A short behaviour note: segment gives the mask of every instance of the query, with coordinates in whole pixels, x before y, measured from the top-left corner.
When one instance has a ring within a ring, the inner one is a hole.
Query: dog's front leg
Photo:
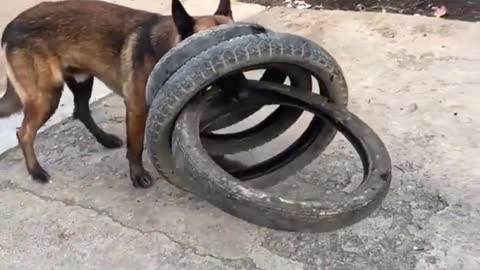
[[[127,131],[127,158],[129,162],[130,172],[130,177],[135,187],[149,188],[153,182],[150,174],[144,169],[142,156],[143,152],[144,136],[147,114],[145,98],[145,90],[146,78],[140,78],[134,75],[130,81],[125,84],[124,95],[125,93]]]

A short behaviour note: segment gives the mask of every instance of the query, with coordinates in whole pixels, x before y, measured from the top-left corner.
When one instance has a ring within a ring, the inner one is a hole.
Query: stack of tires
[[[147,86],[147,102],[149,109],[147,124],[147,147],[154,166],[169,182],[207,200],[212,204],[231,214],[258,225],[280,230],[317,232],[334,230],[354,223],[366,217],[378,206],[386,195],[391,182],[391,162],[385,146],[376,134],[363,122],[347,110],[348,94],[347,86],[339,65],[325,50],[311,41],[295,35],[274,32],[256,24],[239,23],[232,25],[225,25],[195,34],[181,43],[162,58],[151,73]],[[262,191],[267,187],[273,186],[299,171],[319,156],[335,137],[338,129],[353,145],[361,157],[365,173],[363,183],[353,192],[336,194],[318,201],[293,201]],[[267,143],[281,135],[297,121],[305,110],[315,115],[301,136],[283,151],[271,158],[249,167],[235,170],[224,168],[215,162],[215,157],[247,151]],[[216,131],[235,124],[249,117],[266,105],[279,105],[277,109],[258,124],[239,132],[223,134]],[[260,80],[248,80],[242,72],[257,69],[266,70]],[[318,83],[319,93],[314,92],[313,82]],[[283,84],[288,77],[290,85]]]

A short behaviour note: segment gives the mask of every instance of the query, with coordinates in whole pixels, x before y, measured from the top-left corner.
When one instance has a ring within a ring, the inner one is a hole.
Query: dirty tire
[[[208,34],[218,31],[236,31],[236,26],[214,28],[213,30],[203,32],[202,36],[185,40],[180,46],[178,53],[186,53],[190,57],[182,65],[164,77],[161,63],[168,63],[168,57],[177,57],[174,52],[164,57],[151,73],[147,91],[152,98],[147,121],[147,145],[152,163],[159,172],[170,182],[176,186],[189,192],[197,193],[190,185],[190,181],[176,177],[172,158],[171,141],[171,136],[176,118],[188,101],[203,89],[210,85],[220,78],[236,72],[267,63],[271,64],[292,65],[309,71],[319,82],[322,95],[342,107],[346,107],[348,99],[347,86],[340,67],[336,62],[323,48],[308,40],[295,35],[271,32],[257,25],[251,25],[255,31],[241,35],[237,35],[229,39],[221,38],[213,45],[196,54],[190,52],[189,42],[201,37],[208,40],[212,37]],[[314,160],[326,147],[333,139],[336,133],[336,128],[325,122],[321,133],[317,138],[316,148],[308,148],[309,158],[304,160],[305,165]],[[158,82],[157,77],[162,79]]]
[[[323,151],[324,145],[324,141],[319,139],[325,130],[325,122],[320,118],[313,118],[302,133],[291,145],[268,159],[250,166],[229,166],[217,156],[209,154],[218,164],[223,164],[228,166],[222,166],[227,173],[251,187],[263,189],[275,185],[301,170],[311,161],[312,157],[316,157]],[[203,99],[199,102],[195,101],[189,102],[181,113],[185,116],[176,121],[176,126],[192,125],[199,125],[201,131],[202,123],[198,119],[202,113],[212,106],[221,94],[217,91],[209,91],[206,93],[199,94]],[[248,81],[250,86],[240,92],[246,94],[250,91],[255,91],[261,88],[262,84],[256,85],[256,81]],[[248,98],[246,96],[240,99],[240,103],[248,104],[257,102],[259,104],[257,100]],[[299,91],[293,88],[292,94],[297,96]],[[209,152],[204,143],[201,137],[202,146]],[[305,110],[294,108],[302,112]]]
[[[248,130],[231,134],[213,134],[212,131],[219,130],[235,124],[247,118],[259,110],[263,106],[251,106],[246,110],[230,112],[227,117],[223,117],[211,125],[204,132],[205,142],[211,154],[218,155],[231,154],[249,150],[262,145],[280,135],[300,117],[301,112],[292,108],[279,108],[266,119]],[[171,75],[195,56],[218,43],[242,36],[269,32],[271,31],[259,25],[253,24],[238,23],[232,26],[230,25],[222,25],[218,27],[192,35],[171,50],[157,63],[152,72],[156,76],[150,76],[146,88],[146,96],[147,106],[150,106],[155,95]],[[298,68],[293,67],[289,70],[284,70],[287,74],[278,74],[278,69],[271,69],[266,71],[262,79],[274,82],[283,83],[288,74],[291,74],[293,69],[294,74],[299,74]],[[299,78],[302,84],[301,91],[310,90],[311,79]],[[226,108],[236,105],[223,103],[223,107]],[[220,109],[217,105],[221,104],[214,104]]]
[[[350,193],[343,192],[326,197],[319,201],[292,201],[242,184],[214,162],[203,147],[199,137],[199,113],[194,109],[196,104],[206,102],[201,95],[192,100],[193,106],[188,106],[180,115],[175,126],[172,142],[173,148],[173,155],[178,172],[198,195],[217,207],[233,215],[255,224],[274,229],[301,232],[322,232],[334,230],[356,223],[371,213],[382,201],[386,195],[391,182],[391,163],[389,155],[383,143],[371,128],[341,106],[331,103],[326,99],[316,94],[292,94],[288,91],[288,87],[265,83],[249,93],[251,99],[257,101],[261,100],[267,104],[281,104],[294,107],[308,111],[335,126],[352,144],[360,156],[364,169],[364,180],[358,188]]]
[[[285,132],[301,115],[301,111],[294,108],[285,107],[278,108],[265,119],[254,126],[244,131],[226,134],[216,134],[212,132],[235,124],[247,118],[260,110],[263,106],[250,106],[247,110],[237,111],[230,110],[227,117],[223,117],[201,132],[204,142],[211,155],[224,155],[237,153],[250,150],[263,145]],[[271,31],[259,25],[253,24],[238,23],[233,26],[228,25],[216,27],[210,31],[197,33],[169,51],[157,64],[152,72],[156,76],[150,76],[147,83],[146,94],[147,105],[150,106],[155,95],[171,75],[195,56],[216,44],[245,35],[263,33],[271,33]],[[311,91],[311,78],[309,72],[297,67],[289,65],[274,64],[269,66],[261,80],[283,83],[287,76],[295,83],[299,91]],[[228,110],[236,105],[223,102],[223,104],[215,104],[215,108],[221,110],[221,105]]]

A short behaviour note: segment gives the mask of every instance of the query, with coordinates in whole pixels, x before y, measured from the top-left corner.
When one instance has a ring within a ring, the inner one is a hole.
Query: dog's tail
[[[0,99],[0,118],[8,117],[9,116],[21,110],[22,106],[20,99],[15,90],[9,79],[7,78],[6,92],[5,93]]]

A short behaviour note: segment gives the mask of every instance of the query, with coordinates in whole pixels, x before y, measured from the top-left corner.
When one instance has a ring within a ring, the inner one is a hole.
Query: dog
[[[73,118],[80,120],[102,146],[109,148],[119,148],[123,143],[120,138],[101,129],[92,118],[89,105],[94,79],[98,79],[123,98],[126,108],[127,155],[130,177],[135,187],[147,188],[152,185],[152,177],[144,168],[142,158],[147,111],[145,96],[145,90],[147,79],[157,61],[168,51],[181,41],[197,32],[219,25],[234,23],[230,0],[221,0],[214,14],[210,16],[190,16],[179,0],[172,0],[172,15],[168,16],[130,8],[97,0],[66,0],[55,2],[43,2],[21,13],[6,26],[1,39],[1,46],[5,54],[7,75],[6,93],[0,100],[0,117],[7,117],[23,109],[24,117],[21,127],[17,131],[18,142],[22,150],[27,169],[32,179],[46,184],[51,176],[38,162],[34,149],[34,141],[38,130],[56,111],[65,83],[72,92],[74,97]]]

